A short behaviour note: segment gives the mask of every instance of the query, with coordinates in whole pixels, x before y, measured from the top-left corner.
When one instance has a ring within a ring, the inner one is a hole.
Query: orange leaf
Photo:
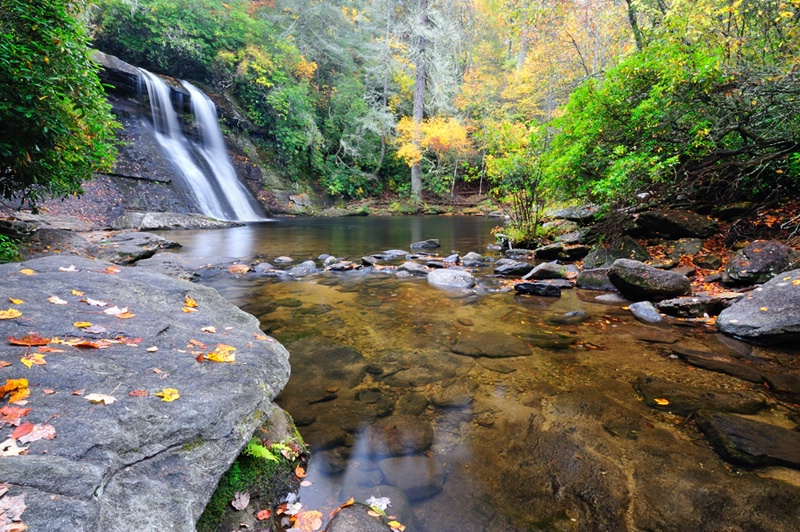
[[[295,474],[298,478],[302,479],[306,477],[306,473],[304,468],[302,466],[298,465],[295,470]]]
[[[269,509],[265,509],[260,511],[259,511],[256,516],[257,520],[262,521],[270,518],[273,512]]]
[[[136,316],[137,315],[129,312],[122,312],[124,313],[117,314],[116,317],[120,319],[128,319],[132,318]]]
[[[11,406],[5,406],[0,409],[0,426],[5,425],[18,426],[22,417],[26,416],[31,410],[30,406],[26,408]]]
[[[0,400],[8,394],[10,403],[16,402],[27,398],[30,394],[28,387],[28,380],[23,378],[21,379],[7,379],[6,384],[0,387]]]
[[[184,306],[184,307],[181,308],[182,312],[187,313],[197,312],[197,309]]]
[[[128,393],[129,396],[136,397],[144,397],[148,396],[148,392],[145,390],[136,389],[138,390],[133,390]]]
[[[28,434],[33,430],[34,426],[31,422],[25,422],[18,426],[12,433],[11,437],[15,439],[19,439],[19,438]]]
[[[114,274],[118,273],[122,270],[121,269],[115,266],[111,265],[103,270],[101,270],[101,273]]]
[[[194,339],[190,339],[189,342],[191,344],[198,347],[204,349],[208,347],[203,343],[199,341]]]
[[[10,344],[14,345],[25,346],[44,346],[50,343],[50,338],[43,338],[36,333],[32,333],[20,338],[16,338],[12,336],[7,337]]]

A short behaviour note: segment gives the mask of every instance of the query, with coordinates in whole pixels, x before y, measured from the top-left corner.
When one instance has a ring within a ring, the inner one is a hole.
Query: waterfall
[[[193,112],[200,113],[196,117],[202,132],[203,141],[200,145],[190,142],[185,136],[179,123],[177,114],[170,98],[170,89],[160,77],[142,69],[149,97],[156,137],[166,155],[174,164],[195,198],[203,214],[222,220],[251,221],[263,219],[257,212],[252,199],[237,178],[222,138],[216,118],[216,110],[204,94],[187,83],[185,85],[191,96]],[[195,153],[199,153],[202,161],[198,159]]]

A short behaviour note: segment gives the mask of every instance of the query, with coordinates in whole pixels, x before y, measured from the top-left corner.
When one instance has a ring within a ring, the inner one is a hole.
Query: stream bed
[[[429,286],[424,277],[399,277],[392,269],[318,273],[295,280],[257,275],[232,276],[223,270],[200,280],[261,321],[263,330],[283,343],[291,354],[292,377],[277,402],[292,415],[312,453],[307,480],[298,497],[304,508],[328,514],[350,498],[388,497],[392,505],[386,510],[413,531],[626,530],[800,530],[800,471],[782,467],[746,470],[719,459],[692,421],[695,412],[651,408],[643,399],[643,389],[678,391],[718,406],[720,397],[748,407],[747,416],[790,428],[796,426],[798,406],[756,384],[688,365],[673,353],[676,348],[774,361],[798,370],[795,352],[750,346],[718,334],[712,326],[674,321],[665,327],[646,326],[634,320],[621,301],[598,301],[599,292],[569,289],[559,298],[521,296],[505,291],[488,266],[476,275],[485,278],[481,290],[447,291]],[[294,219],[221,231],[163,232],[162,236],[182,243],[180,255],[266,261],[285,254],[300,262],[326,253],[353,260],[388,249],[407,249],[411,242],[432,238],[442,239],[442,253],[475,251],[499,259],[487,249],[496,221],[482,218],[438,217]]]

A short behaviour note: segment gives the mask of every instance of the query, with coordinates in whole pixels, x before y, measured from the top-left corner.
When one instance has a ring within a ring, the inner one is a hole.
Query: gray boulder
[[[625,296],[634,300],[661,300],[691,294],[691,284],[688,278],[678,273],[656,269],[641,262],[627,259],[618,259],[612,264],[608,274],[610,282]]]
[[[650,301],[642,301],[630,304],[629,309],[636,319],[644,323],[653,324],[660,324],[664,322],[663,318],[656,307]]]
[[[502,265],[499,260],[497,265],[494,270],[494,273],[498,275],[511,276],[524,276],[533,270],[534,266],[530,263],[519,261],[514,261],[502,263]]]
[[[342,508],[337,512],[325,528],[325,532],[391,532],[392,528],[388,525],[379,517],[374,517],[367,512],[371,512],[369,507],[360,503],[356,503],[350,506]]]
[[[162,249],[180,247],[180,245],[153,234],[137,232],[116,234],[95,244],[90,245],[87,250],[88,254],[102,260],[106,260],[115,264],[126,265],[151,257]]]
[[[579,288],[590,290],[611,291],[616,291],[617,289],[611,282],[608,276],[609,268],[596,268],[584,270],[577,276],[576,285]]]
[[[697,318],[705,315],[712,316],[717,315],[736,301],[746,296],[745,295],[731,292],[727,292],[722,294],[713,296],[703,295],[676,298],[661,301],[656,304],[656,307],[665,314],[676,317],[687,318]]]
[[[287,273],[289,276],[296,277],[304,277],[316,273],[318,269],[315,262],[312,260],[307,260],[291,268]]]
[[[534,295],[548,297],[561,297],[561,287],[543,282],[522,282],[514,285],[514,288],[517,293],[524,295]]]
[[[539,280],[544,279],[567,279],[567,271],[564,265],[559,264],[556,262],[546,262],[540,264],[535,267],[527,274],[522,278],[526,280],[531,279],[535,279]]]
[[[735,254],[726,266],[723,276],[723,283],[733,285],[741,285],[758,284],[766,282],[789,267],[793,253],[792,249],[778,242],[772,241],[756,241],[749,244]]]
[[[540,247],[534,250],[534,254],[535,258],[542,260],[553,260],[558,259],[561,255],[564,249],[564,244],[559,242]]]
[[[215,290],[137,268],[122,268],[114,274],[110,263],[59,254],[18,264],[0,265],[2,285],[13,288],[14,297],[25,301],[18,319],[0,320],[0,335],[19,337],[35,332],[43,337],[87,342],[84,348],[60,345],[61,352],[47,356],[47,366],[31,371],[16,364],[3,370],[9,378],[27,377],[30,389],[28,422],[53,426],[57,437],[28,443],[26,455],[0,458],[0,477],[16,491],[26,494],[24,519],[31,530],[108,531],[192,530],[220,478],[274,406],[272,401],[289,377],[288,353],[279,343],[261,333],[257,319],[226,302]],[[235,347],[234,363],[198,362],[194,351],[205,354],[218,350],[217,343]],[[177,389],[180,399],[167,403],[153,395],[167,388]],[[94,392],[115,397],[113,404],[93,404],[85,398]],[[123,319],[103,311],[114,306],[127,307],[133,316]],[[18,360],[28,348],[7,346],[6,353]],[[197,303],[196,312],[181,312],[189,295]],[[92,330],[73,326],[79,321],[92,322]],[[104,307],[81,302],[90,299],[107,303]],[[33,270],[36,275],[21,275],[22,268]],[[48,302],[55,295],[67,304]],[[212,325],[216,333],[201,330]],[[192,338],[203,346],[188,343]]]
[[[429,270],[425,266],[416,262],[411,261],[407,261],[398,267],[398,271],[405,271],[414,275],[424,276],[428,276]]]
[[[478,284],[470,272],[452,269],[436,269],[427,274],[427,279],[430,284],[441,287],[456,288],[471,288]]]
[[[624,236],[610,245],[599,245],[592,249],[583,261],[584,268],[591,269],[611,266],[614,261],[621,258],[642,261],[651,259],[649,252],[631,237]]]
[[[201,229],[217,229],[244,226],[242,223],[217,220],[201,214],[185,214],[162,212],[127,212],[111,222],[110,227],[115,230],[128,230],[132,229],[143,231],[172,230]]]
[[[640,213],[636,220],[636,225],[645,232],[672,238],[692,237],[699,238],[707,238],[714,234],[718,229],[717,223],[707,217],[689,211],[666,209],[659,209]]]
[[[441,247],[440,240],[436,239],[429,239],[422,241],[416,242],[411,244],[410,249],[433,249]]]
[[[720,313],[717,322],[718,329],[727,334],[746,339],[764,342],[781,342],[790,341],[800,338],[800,282],[800,269],[783,273],[769,281]]]
[[[600,206],[590,204],[588,205],[569,207],[552,211],[547,213],[548,216],[553,219],[562,219],[572,221],[581,224],[585,224],[594,222],[596,216],[600,211]]]

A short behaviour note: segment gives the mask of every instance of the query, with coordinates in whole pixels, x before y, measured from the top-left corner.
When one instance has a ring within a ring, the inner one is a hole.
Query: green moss
[[[203,445],[204,443],[202,440],[198,439],[195,440],[187,443],[182,446],[181,449],[182,451],[187,452],[191,451]]]

